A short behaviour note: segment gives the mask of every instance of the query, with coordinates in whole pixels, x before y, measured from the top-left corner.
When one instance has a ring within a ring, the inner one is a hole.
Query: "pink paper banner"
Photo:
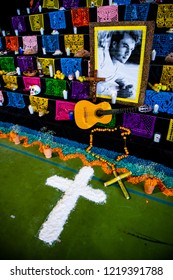
[[[70,114],[72,114],[73,115],[75,104],[76,103],[65,101],[56,100],[56,111],[55,120],[59,121],[60,120],[71,120],[71,118]]]

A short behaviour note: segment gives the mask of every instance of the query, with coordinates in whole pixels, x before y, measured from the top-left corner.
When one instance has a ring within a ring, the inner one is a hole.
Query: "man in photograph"
[[[136,91],[137,79],[137,74],[139,66],[140,57],[140,53],[137,53],[129,63],[132,53],[135,49],[137,45],[140,46],[141,42],[141,31],[135,30],[121,30],[119,31],[98,31],[98,71],[97,73],[98,77],[103,77],[107,80],[104,82],[99,82],[97,85],[97,94],[103,96],[111,96],[113,92],[117,92],[117,97],[127,98],[134,97]]]

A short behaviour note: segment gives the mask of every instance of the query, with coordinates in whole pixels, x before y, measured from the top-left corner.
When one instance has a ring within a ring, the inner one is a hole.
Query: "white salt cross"
[[[46,184],[65,192],[64,196],[60,199],[56,205],[50,213],[47,219],[42,226],[39,235],[39,239],[51,245],[53,242],[57,240],[61,233],[67,220],[70,213],[75,206],[80,196],[82,196],[87,199],[95,202],[96,203],[106,203],[106,195],[103,190],[93,189],[88,183],[88,182],[94,174],[94,170],[90,167],[83,167],[75,177],[74,181],[66,178],[61,177],[56,175],[48,178]]]

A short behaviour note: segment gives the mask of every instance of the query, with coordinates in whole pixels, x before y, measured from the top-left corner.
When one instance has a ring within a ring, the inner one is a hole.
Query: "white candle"
[[[155,133],[154,136],[154,142],[159,143],[161,138],[161,134],[159,133]]]
[[[63,95],[64,99],[68,99],[68,91],[67,90],[63,90]]]
[[[44,55],[46,55],[46,48],[44,46],[42,49]]]
[[[80,72],[77,70],[75,73],[75,78],[78,79],[80,75]]]
[[[20,9],[17,9],[17,15],[20,15]]]
[[[15,35],[18,36],[18,31],[19,30],[15,29]]]
[[[50,77],[53,77],[53,68],[51,64],[49,66],[49,71]]]
[[[43,35],[44,35],[44,30],[41,26],[40,30],[40,34]]]
[[[42,11],[42,7],[43,6],[39,5],[39,10],[40,14]]]
[[[28,109],[30,113],[30,114],[34,114],[34,109],[31,104],[30,106],[29,104]]]
[[[112,5],[112,0],[109,0],[109,6]]]
[[[67,46],[66,51],[67,56],[70,56],[70,48],[68,47]]]
[[[152,61],[154,61],[156,57],[156,50],[154,50],[156,49],[152,50]]]
[[[26,8],[27,14],[30,14],[30,8]]]
[[[6,34],[5,30],[3,30],[1,31],[3,36],[6,36]]]
[[[17,74],[20,75],[21,75],[21,71],[19,67],[17,67],[16,70]]]
[[[74,34],[77,34],[77,27],[75,25],[73,28]]]
[[[111,90],[111,100],[112,104],[115,104],[116,102],[117,95],[117,91],[115,90]]]
[[[112,104],[115,104],[116,102],[116,97],[117,95],[116,94],[112,94]]]
[[[159,105],[157,104],[154,105],[153,113],[156,114],[159,112]]]
[[[74,74],[69,74],[68,77],[68,78],[71,82],[74,78]]]

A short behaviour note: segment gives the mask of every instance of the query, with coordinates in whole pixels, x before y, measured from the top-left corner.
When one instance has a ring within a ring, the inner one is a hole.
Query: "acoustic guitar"
[[[132,112],[137,111],[146,113],[151,111],[152,107],[147,105],[143,105],[139,107],[132,107],[116,109],[112,109],[110,103],[106,102],[105,101],[98,104],[94,104],[91,102],[86,100],[82,100],[78,102],[77,102],[74,108],[74,118],[77,126],[82,129],[88,129],[95,125],[97,123],[107,124],[108,123],[112,120],[112,116],[113,114],[117,114],[125,112]]]

